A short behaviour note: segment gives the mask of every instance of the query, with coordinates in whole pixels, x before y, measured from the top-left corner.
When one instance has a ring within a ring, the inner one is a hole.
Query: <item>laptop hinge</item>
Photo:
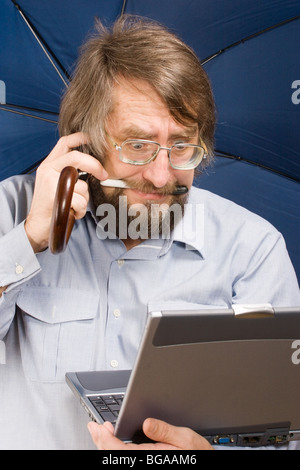
[[[267,304],[236,304],[232,305],[232,308],[237,319],[238,318],[260,318],[273,317],[275,314],[274,310],[271,304],[265,303]]]

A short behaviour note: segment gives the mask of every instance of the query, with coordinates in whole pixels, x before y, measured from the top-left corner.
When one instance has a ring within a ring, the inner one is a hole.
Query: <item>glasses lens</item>
[[[204,154],[204,149],[200,146],[189,144],[178,144],[173,146],[170,153],[170,158],[171,164],[173,168],[182,169],[192,169],[198,166],[202,159]]]
[[[122,144],[121,149],[121,156],[122,160],[127,162],[144,163],[151,159],[158,151],[159,147],[156,143],[151,142],[142,140],[128,140]]]

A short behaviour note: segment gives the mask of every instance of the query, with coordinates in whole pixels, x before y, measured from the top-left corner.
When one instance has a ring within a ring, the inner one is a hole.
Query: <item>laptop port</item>
[[[283,444],[285,443],[289,440],[287,435],[275,435],[273,436],[269,436],[267,442],[268,444],[272,444],[276,445],[277,444]]]
[[[215,445],[231,445],[235,443],[235,439],[233,436],[229,435],[218,435],[214,437],[213,436],[212,443]]]
[[[278,427],[280,426],[268,429],[265,432],[259,433],[239,434],[237,444],[239,446],[248,446],[250,447],[259,446],[278,445],[287,443],[290,439],[290,432],[288,427]]]
[[[246,435],[240,435],[239,438],[239,445],[246,446],[257,446],[261,444],[262,439],[262,435],[260,434],[250,434]]]

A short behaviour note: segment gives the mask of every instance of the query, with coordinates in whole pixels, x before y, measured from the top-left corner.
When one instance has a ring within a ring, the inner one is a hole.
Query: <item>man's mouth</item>
[[[161,192],[147,192],[132,188],[127,188],[129,189],[136,194],[136,196],[142,199],[149,200],[153,200],[160,201],[165,200],[168,195],[160,193]]]

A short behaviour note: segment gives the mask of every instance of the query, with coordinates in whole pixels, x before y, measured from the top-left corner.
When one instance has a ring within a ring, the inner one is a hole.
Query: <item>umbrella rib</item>
[[[291,176],[285,173],[275,169],[262,164],[257,162],[252,161],[243,157],[230,154],[217,150],[216,149],[215,154],[215,155],[221,157],[230,159],[234,160],[243,161],[245,162],[264,169],[272,172],[297,182],[300,182],[300,178],[294,177],[296,176]]]
[[[120,16],[122,17],[125,11],[127,0],[123,0],[123,2],[121,14]]]
[[[42,36],[38,33],[36,29],[31,23],[15,0],[11,0],[15,6],[28,27],[41,48],[55,70],[66,87],[68,87],[68,83],[63,76],[52,58],[53,57],[55,57],[55,60],[59,65],[64,72],[68,79],[70,79],[69,75],[60,62],[42,38]]]
[[[57,124],[57,121],[52,120],[45,118],[44,118],[37,116],[32,115],[28,113],[25,113],[20,111],[12,110],[2,106],[0,106],[0,110],[1,110],[15,114],[16,114],[28,117],[39,120],[44,121],[55,124]]]
[[[9,103],[2,103],[0,104],[6,108],[6,107],[11,108],[23,109],[29,111],[33,111],[35,112],[48,114],[58,116],[58,113],[56,112],[42,109],[30,107],[22,105],[17,105]]]
[[[204,65],[223,53],[230,49],[243,43],[267,32],[276,28],[284,25],[294,21],[300,19],[300,15],[296,16],[288,19],[276,24],[257,32],[250,35],[238,41],[237,41],[230,45],[212,54],[206,58],[201,61],[201,64]]]

